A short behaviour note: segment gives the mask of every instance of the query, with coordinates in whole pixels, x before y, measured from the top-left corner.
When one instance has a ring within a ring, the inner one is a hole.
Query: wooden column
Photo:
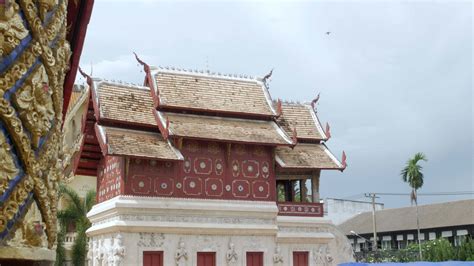
[[[320,198],[319,188],[319,184],[320,178],[321,170],[317,170],[313,172],[312,179],[312,199],[314,203],[319,202]]]

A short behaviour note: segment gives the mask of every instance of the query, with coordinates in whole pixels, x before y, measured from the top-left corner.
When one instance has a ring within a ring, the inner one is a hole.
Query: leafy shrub
[[[461,245],[457,247],[453,247],[449,241],[444,238],[434,240],[422,243],[423,260],[425,261],[438,262],[451,260],[458,261],[474,261],[474,240],[470,238],[466,238]],[[400,250],[380,250],[376,252],[370,252],[361,257],[358,258],[359,261],[375,263],[373,262],[408,262],[419,261],[419,248],[417,243],[409,245],[406,249]]]

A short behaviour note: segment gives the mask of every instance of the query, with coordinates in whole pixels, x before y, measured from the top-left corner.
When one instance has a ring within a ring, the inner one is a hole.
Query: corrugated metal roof
[[[436,228],[463,225],[474,224],[474,200],[465,200],[419,206],[419,214],[420,228]],[[412,230],[416,230],[416,207],[405,207],[403,208],[385,209],[376,212],[376,216],[377,232],[386,232]],[[349,235],[351,230],[360,234],[364,234],[373,232],[372,223],[372,212],[365,212],[354,217],[341,224],[340,227],[346,235]]]

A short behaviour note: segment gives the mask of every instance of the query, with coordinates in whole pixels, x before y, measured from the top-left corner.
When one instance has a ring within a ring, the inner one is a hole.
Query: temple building
[[[88,214],[92,227],[87,231],[90,238],[88,255],[89,265],[248,265],[252,266],[265,265],[334,265],[352,260],[352,249],[345,235],[323,216],[323,206],[319,199],[319,182],[322,170],[345,170],[345,154],[340,162],[329,150],[325,144],[330,137],[329,126],[324,130],[316,114],[316,99],[310,104],[290,103],[272,100],[268,90],[266,78],[258,78],[149,66],[137,58],[144,67],[146,75],[143,86],[108,81],[86,76],[91,94],[82,122],[84,135],[79,153],[73,160],[75,174],[97,176],[97,203]]]

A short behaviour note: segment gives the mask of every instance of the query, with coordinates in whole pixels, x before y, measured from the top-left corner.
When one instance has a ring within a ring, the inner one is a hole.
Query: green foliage
[[[445,238],[441,238],[439,239],[427,242],[422,244],[422,248],[425,260],[430,261],[437,262],[450,260],[455,259],[454,253],[455,255],[454,249],[448,240],[444,239]]]
[[[470,238],[466,238],[459,247],[453,247],[449,241],[443,238],[442,238],[431,241],[425,242],[422,244],[423,258],[424,261],[438,262],[445,261],[474,261],[474,241]],[[419,261],[418,252],[418,244],[411,244],[406,249],[400,250],[382,250],[368,254],[366,258],[362,259],[361,261],[374,263],[377,262],[410,262]]]
[[[55,266],[60,266],[64,265],[65,261],[65,253],[64,242],[66,233],[65,226],[60,225],[60,230],[58,231],[57,240],[56,255]]]
[[[403,181],[409,184],[412,189],[412,193],[411,200],[417,202],[416,191],[422,187],[424,183],[424,176],[422,172],[423,167],[417,163],[421,161],[427,161],[426,156],[422,153],[416,153],[413,158],[408,160],[406,166],[402,169],[401,174]]]
[[[474,241],[472,238],[468,237],[456,251],[457,259],[463,261],[474,261]]]
[[[60,197],[62,196],[69,200],[69,204],[65,209],[58,211],[58,219],[60,226],[60,232],[58,236],[58,241],[55,266],[60,266],[64,264],[65,257],[64,240],[66,233],[66,229],[69,224],[74,224],[76,231],[76,237],[72,247],[72,262],[74,266],[83,266],[86,260],[87,246],[87,238],[86,231],[91,225],[91,224],[87,217],[87,214],[95,203],[95,199],[96,195],[95,191],[89,191],[83,201],[76,192],[62,184],[59,187]]]

